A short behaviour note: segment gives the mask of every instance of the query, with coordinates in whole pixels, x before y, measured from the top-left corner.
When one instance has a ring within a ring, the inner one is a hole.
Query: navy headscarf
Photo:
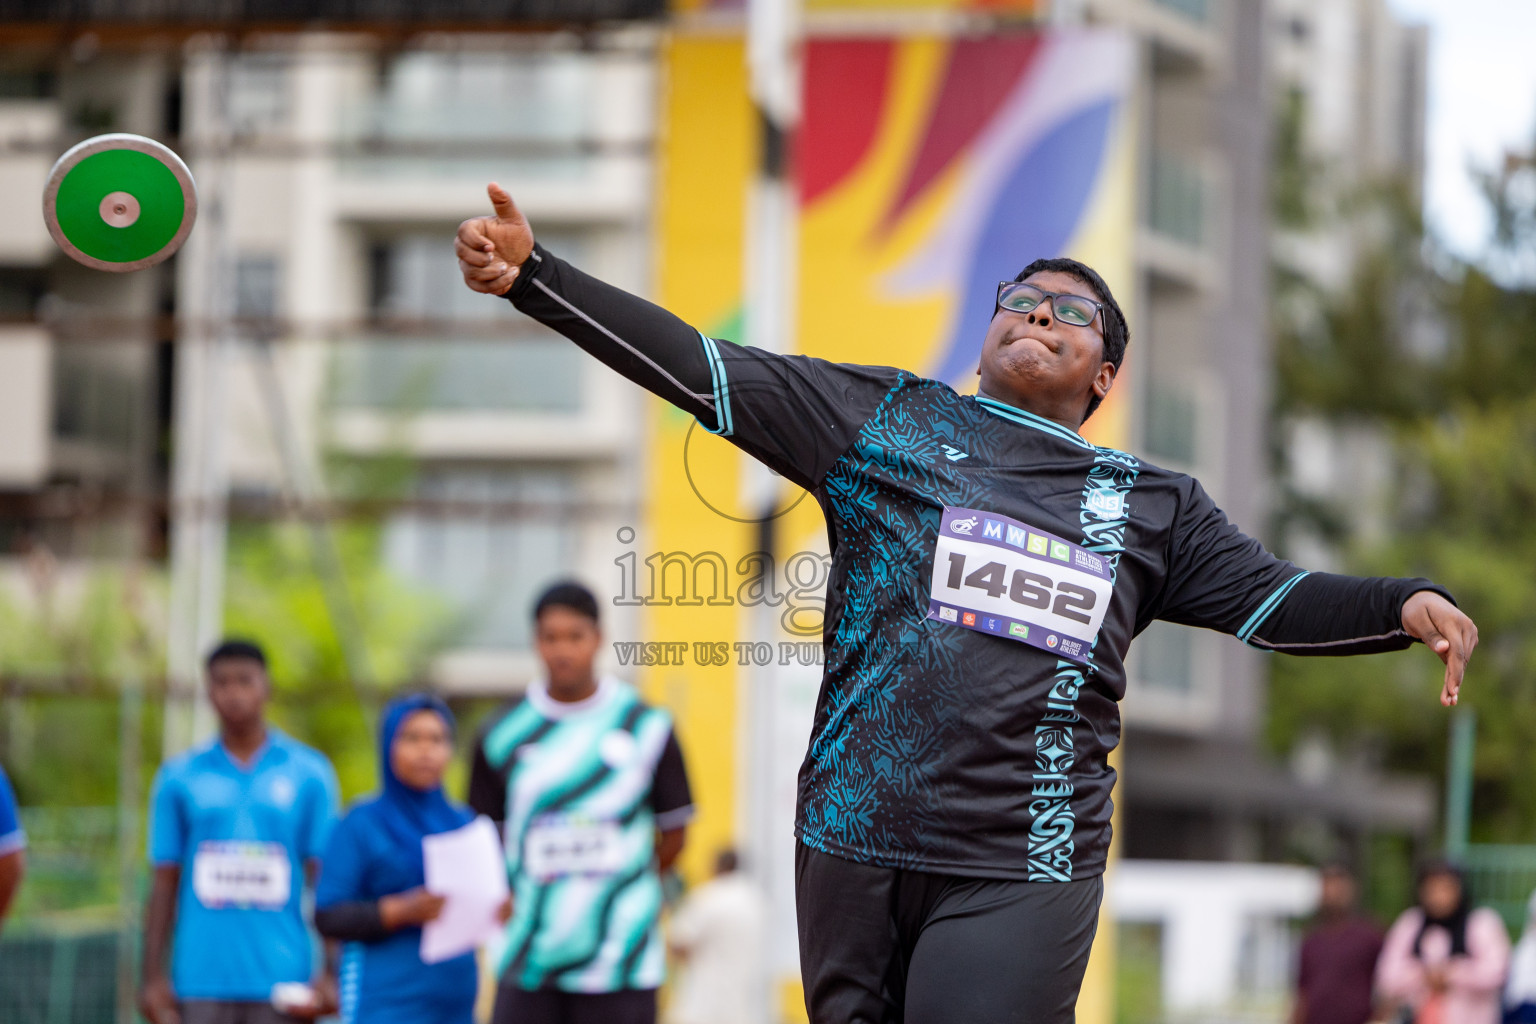
[[[389,879],[390,893],[425,884],[421,840],[424,836],[453,830],[467,824],[474,816],[467,809],[450,802],[440,785],[429,791],[417,790],[396,777],[391,765],[390,752],[397,733],[408,717],[418,711],[427,710],[437,712],[452,737],[455,725],[454,717],[444,702],[430,694],[413,694],[394,701],[386,709],[380,731],[380,765],[381,791],[377,799],[357,809],[373,819],[375,825],[388,835],[399,852]]]
[[[428,791],[415,790],[396,777],[389,762],[392,745],[407,716],[426,709],[438,713],[452,735],[455,721],[445,704],[431,695],[412,695],[391,703],[386,710],[380,730],[380,793],[356,804],[335,829],[323,862],[315,899],[317,909],[353,901],[372,901],[424,885],[422,837],[458,828],[473,819],[469,810],[450,802],[440,786]],[[358,985],[343,987],[344,1019],[369,1021],[373,1024],[472,1024],[477,972],[473,953],[429,966],[420,960],[421,928],[405,927],[378,940],[360,943],[348,955],[362,957]]]

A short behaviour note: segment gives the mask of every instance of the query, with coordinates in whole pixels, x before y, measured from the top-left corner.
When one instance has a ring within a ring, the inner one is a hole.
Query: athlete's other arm
[[[683,754],[674,731],[668,736],[655,770],[650,800],[657,827],[656,854],[658,871],[663,874],[672,868],[685,846],[687,826],[694,816],[694,807]]]
[[[181,869],[178,864],[159,864],[154,868],[151,892],[147,905],[143,933],[141,984],[138,1000],[140,1011],[153,1024],[179,1024],[180,1018],[177,998],[170,983],[165,961],[165,955],[175,922]]]
[[[472,760],[467,802],[472,810],[491,819],[496,828],[498,838],[504,840],[504,824],[507,796],[505,776],[492,767],[484,751],[484,742],[490,723],[477,734]],[[509,895],[500,908],[498,916],[503,924],[510,919],[513,907],[513,898]],[[492,723],[498,719],[492,717]]]
[[[1304,571],[1273,555],[1234,526],[1197,483],[1191,479],[1170,540],[1167,583],[1146,617],[1221,630],[1257,648],[1296,655],[1348,655],[1405,649],[1417,640],[1427,645],[1446,664],[1440,702],[1447,707],[1457,702],[1469,657],[1478,640],[1476,624],[1452,602],[1450,593],[1425,578],[1365,578]]]
[[[152,887],[146,908],[142,942],[141,986],[138,999],[141,1012],[153,1024],[179,1024],[180,1017],[177,998],[169,978],[166,956],[177,917],[179,886],[190,843],[181,787],[162,768],[156,775],[152,786],[148,834],[148,859],[153,866]]]
[[[671,869],[686,845],[686,826],[658,832],[656,844],[657,870],[663,874]]]
[[[310,983],[317,999],[310,1006],[291,1009],[290,1014],[301,1018],[314,1019],[335,1013],[339,1008],[339,988],[337,978],[341,952],[341,943],[322,934],[323,954],[321,964]],[[313,893],[320,875],[321,861],[316,856],[305,860],[305,872],[307,883]]]

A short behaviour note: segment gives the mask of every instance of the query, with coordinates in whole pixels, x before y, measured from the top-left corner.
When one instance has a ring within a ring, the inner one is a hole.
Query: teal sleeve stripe
[[[1238,631],[1235,637],[1245,644],[1281,603],[1295,585],[1311,573],[1303,570],[1278,587],[1261,604]]]
[[[700,336],[711,371],[716,414],[716,427],[705,426],[710,432],[723,436],[730,436],[733,432],[729,390],[725,366],[715,341],[700,332]]]

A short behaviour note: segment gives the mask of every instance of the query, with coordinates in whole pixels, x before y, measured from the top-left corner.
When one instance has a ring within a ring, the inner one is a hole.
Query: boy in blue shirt
[[[338,810],[338,785],[326,757],[268,725],[263,714],[271,690],[263,651],[253,643],[227,640],[210,653],[206,661],[208,694],[219,721],[219,737],[182,754],[161,766],[152,790],[149,853],[155,877],[145,922],[141,1010],[152,1024],[271,1024],[292,1019],[271,1006],[273,986],[313,980],[320,1001],[302,1012],[314,1017],[334,1009],[335,982],[328,968],[315,975],[313,946],[301,904],[306,879],[312,881]],[[173,958],[167,973],[166,948],[174,927]]]

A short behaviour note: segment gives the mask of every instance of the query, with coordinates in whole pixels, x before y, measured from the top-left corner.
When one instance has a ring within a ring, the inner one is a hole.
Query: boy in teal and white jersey
[[[632,687],[614,678],[596,676],[593,666],[602,641],[596,597],[579,583],[560,583],[546,590],[534,608],[536,644],[547,675],[529,686],[526,696],[488,723],[476,745],[468,798],[472,807],[502,824],[514,907],[498,971],[500,982],[492,1024],[651,1024],[656,1018],[656,991],[664,977],[664,948],[658,926],[662,897],[660,878],[680,854],[693,808],[683,760],[667,711],[644,704]]]

